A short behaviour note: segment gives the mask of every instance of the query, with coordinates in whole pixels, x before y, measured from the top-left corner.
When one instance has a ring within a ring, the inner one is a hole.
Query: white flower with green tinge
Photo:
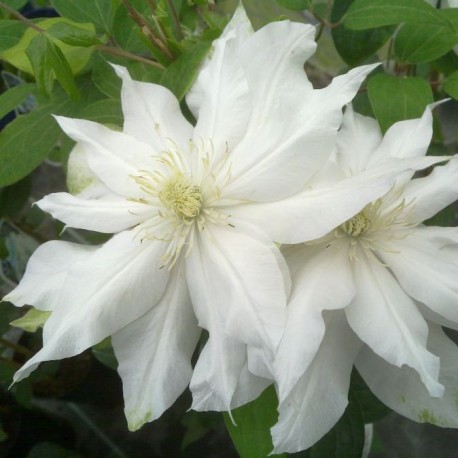
[[[332,151],[342,116],[342,106],[350,101],[373,66],[359,67],[336,79],[325,89],[314,90],[304,73],[303,63],[315,50],[313,26],[286,21],[271,23],[254,34],[242,8],[238,10],[207,58],[187,99],[197,121],[194,127],[182,116],[177,99],[166,89],[158,85],[133,81],[124,67],[114,67],[123,82],[121,96],[125,123],[121,132],[90,121],[57,117],[64,132],[77,143],[72,163],[78,168],[68,181],[78,194],[52,193],[37,204],[70,227],[114,234],[108,242],[95,248],[61,241],[47,242],[34,253],[21,284],[5,298],[18,306],[27,304],[52,313],[43,329],[43,348],[16,373],[15,381],[25,378],[40,362],[74,356],[110,335],[118,362],[130,429],[157,418],[169,407],[190,382],[195,410],[227,410],[255,398],[267,385],[265,364],[270,362],[282,335],[290,277],[281,254],[272,240],[295,242],[307,235],[322,236],[386,191],[392,182],[382,173],[343,180],[336,189],[330,185],[325,194],[307,191],[308,179],[315,175]],[[210,335],[193,370],[190,361],[203,327]]]
[[[427,227],[421,224],[458,198],[458,159],[453,159],[443,166],[438,166],[429,176],[412,179],[412,173],[401,170],[392,189],[320,239],[301,245],[286,247],[285,254],[291,271],[293,286],[287,310],[287,322],[275,362],[275,369],[279,399],[279,422],[271,429],[276,452],[294,452],[310,447],[333,427],[345,410],[352,368],[354,364],[373,392],[388,406],[403,415],[417,421],[427,421],[443,426],[458,427],[457,391],[458,375],[458,354],[456,345],[445,336],[440,325],[458,328],[458,262],[457,258],[458,228]],[[421,118],[396,123],[382,136],[375,120],[357,114],[348,106],[337,142],[337,151],[329,165],[328,173],[343,176],[368,172],[386,157],[419,158],[426,153],[432,134],[432,115],[429,107]]]

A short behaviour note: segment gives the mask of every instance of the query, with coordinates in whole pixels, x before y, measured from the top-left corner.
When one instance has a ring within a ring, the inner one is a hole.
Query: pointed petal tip
[[[119,65],[111,63],[110,64],[113,68],[117,76],[121,78],[122,79],[131,79],[130,76],[129,72],[126,67]]]

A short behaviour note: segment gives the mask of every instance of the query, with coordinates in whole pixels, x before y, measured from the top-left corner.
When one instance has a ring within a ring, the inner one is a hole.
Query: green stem
[[[182,31],[181,26],[177,12],[174,5],[173,0],[167,0],[168,5],[171,12],[172,19],[175,26],[176,31],[176,35],[178,39],[179,40],[183,40],[184,36]]]
[[[166,68],[159,63],[135,54],[129,52],[122,49],[107,46],[103,45],[97,45],[96,48],[103,53],[109,54],[114,56],[123,57],[143,63],[152,66],[162,69]]]
[[[32,21],[27,18],[20,13],[4,3],[4,2],[0,1],[0,8],[2,8],[7,11],[14,17],[29,27],[30,27],[39,33],[45,32],[44,31],[44,29],[43,29],[38,26]]]

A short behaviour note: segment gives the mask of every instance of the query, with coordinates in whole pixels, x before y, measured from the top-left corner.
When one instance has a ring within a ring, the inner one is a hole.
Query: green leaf
[[[28,0],[2,0],[5,4],[16,10],[18,10],[24,6],[26,4]]]
[[[10,89],[6,91],[0,95],[0,118],[4,117],[8,113],[13,110],[24,101],[24,100],[28,95],[36,93],[37,85],[30,83],[25,84],[21,84]]]
[[[99,31],[106,32],[110,34],[114,15],[120,3],[118,0],[52,0],[51,3],[61,16],[65,17],[77,22],[89,23],[93,23]]]
[[[28,57],[25,52],[30,43],[39,33],[35,30],[28,27],[19,42],[15,42],[14,46],[2,50],[2,46],[0,44],[0,58],[5,60],[17,68],[23,71],[33,75],[32,66]],[[51,37],[51,41],[56,44],[65,56],[72,70],[72,74],[77,74],[86,66],[93,51],[93,47],[83,47],[71,46]],[[51,18],[35,22],[38,26],[46,31],[57,23],[61,23],[76,24],[65,18]],[[93,24],[78,24],[79,28],[84,28],[90,31],[94,30]]]
[[[43,327],[47,320],[50,316],[51,312],[47,311],[43,311],[32,308],[20,318],[15,320],[10,323],[12,326],[20,328],[28,332],[35,332],[41,327]]]
[[[0,217],[11,216],[18,214],[25,206],[28,202],[29,197],[31,193],[31,181],[30,177],[25,177],[25,178],[10,186],[5,187],[0,190]]]
[[[27,175],[38,166],[51,150],[55,144],[60,134],[60,130],[56,122],[49,116],[51,108],[47,107],[38,110],[26,115],[19,117],[7,125],[0,134],[0,162],[2,166],[0,169],[0,186],[5,186],[14,183]]]
[[[48,34],[68,45],[86,47],[95,45],[100,43],[93,29],[82,28],[65,22],[58,22],[48,29]]]
[[[120,97],[121,83],[121,79],[116,75],[112,66],[108,64],[106,60],[97,53],[93,57],[92,72],[92,78],[94,83],[101,92],[110,98],[119,99]]]
[[[226,426],[237,450],[241,458],[264,458],[269,455],[273,448],[270,432],[270,428],[276,423],[278,417],[277,408],[278,401],[273,385],[268,388],[255,400],[247,404],[232,411],[232,413],[236,426],[232,422],[228,413],[224,413],[224,417]],[[270,455],[273,456],[286,456],[285,455]]]
[[[443,87],[444,91],[449,95],[455,99],[458,100],[458,71],[456,71],[450,75],[445,79]]]
[[[369,97],[373,111],[378,121],[383,132],[384,132],[393,124],[398,121],[420,117],[423,113],[427,105],[433,102],[433,95],[429,84],[421,78],[417,77],[408,77],[402,78],[384,74],[377,74],[369,78],[367,87]]]
[[[436,59],[444,55],[456,45],[458,41],[458,36],[454,30],[447,26],[423,24],[404,24],[396,35],[394,50],[397,57],[403,62],[416,63],[428,62]]]
[[[299,11],[304,10],[310,8],[311,4],[312,4],[312,0],[276,0],[277,3],[281,6],[292,10],[296,10]]]
[[[344,23],[346,27],[357,30],[369,29],[389,25],[393,25],[402,23],[423,24],[433,24],[453,28],[452,23],[437,10],[423,0],[355,0],[344,19]]]
[[[107,338],[92,348],[92,352],[95,358],[100,362],[111,369],[116,370],[118,366],[118,362],[115,355],[112,347],[110,338]]]
[[[349,65],[354,66],[358,65],[369,57],[381,47],[390,37],[394,31],[394,27],[389,26],[381,28],[371,30],[358,31],[346,29],[342,24],[332,29],[332,35],[335,46],[340,55]],[[334,24],[340,21],[354,0],[339,0],[334,3],[331,13],[331,20]]]
[[[201,64],[205,58],[211,46],[211,42],[207,41],[195,43],[191,48],[186,51],[165,70],[161,78],[160,83],[171,90],[180,101],[190,88],[196,77]]]
[[[98,122],[104,124],[113,124],[117,126],[122,126],[123,122],[123,116],[120,101],[119,99],[106,99],[97,101],[89,105],[83,110],[80,113],[81,118],[86,119]]]
[[[64,89],[74,100],[78,98],[78,92],[71,69],[65,57],[60,49],[42,32],[32,39],[26,50],[26,55],[28,56],[33,68],[38,88],[45,94],[50,95],[52,91],[53,81],[53,77],[55,76]]]
[[[360,411],[364,423],[371,423],[381,419],[391,412],[391,409],[381,402],[372,392],[366,384],[356,369],[353,369],[351,376],[350,395],[351,400]]]
[[[42,442],[33,446],[28,453],[27,458],[81,458],[81,455],[75,451],[64,448],[57,444],[50,442]]]
[[[24,34],[26,27],[22,22],[16,20],[6,19],[0,19],[0,52],[16,45]]]
[[[0,334],[2,335],[6,333],[10,328],[9,323],[18,316],[17,313],[17,308],[11,304],[7,302],[0,302]]]
[[[45,34],[41,33],[35,36],[30,42],[25,52],[29,59],[32,66],[38,88],[43,94],[50,95],[53,89],[54,75],[53,69],[49,61],[49,50],[50,46],[49,41]]]
[[[349,400],[349,404],[344,414],[332,429],[318,442],[311,448],[310,458],[353,458],[362,456],[364,445],[364,420],[358,406],[354,401],[350,393]]]

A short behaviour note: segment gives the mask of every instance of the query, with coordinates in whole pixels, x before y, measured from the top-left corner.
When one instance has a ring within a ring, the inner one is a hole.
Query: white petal
[[[369,165],[382,161],[388,157],[407,158],[421,157],[425,156],[432,137],[433,129],[433,119],[431,110],[433,105],[426,108],[421,118],[400,121],[392,125],[385,134],[379,148],[373,154]],[[408,182],[415,172],[411,171],[398,177],[397,184],[401,185]]]
[[[274,453],[280,453],[284,452],[293,453],[309,448],[329,431],[343,414],[348,403],[348,391],[353,363],[362,344],[350,330],[343,314],[335,311],[328,314],[326,320],[326,335],[314,360],[286,400],[279,405],[279,422],[271,429],[274,446]]]
[[[130,430],[135,431],[145,423],[159,418],[166,409],[170,407],[187,386],[192,376],[191,358],[201,332],[194,315],[183,270],[177,264],[170,278],[163,296],[158,303],[145,314],[112,336],[113,349],[119,363],[118,370],[122,380],[126,415]]]
[[[96,247],[79,245],[74,243],[59,241],[50,241],[38,247],[28,262],[26,270],[22,279],[18,286],[6,296],[2,299],[11,302],[16,306],[31,305],[40,310],[47,311],[53,311],[59,304],[60,289],[65,282],[69,271],[74,264],[85,261],[89,255],[95,251]]]
[[[64,283],[55,286],[53,293],[58,304],[43,328],[43,348],[16,373],[15,382],[30,374],[42,361],[60,359],[76,355],[127,325],[144,314],[161,298],[169,275],[167,269],[161,269],[165,243],[157,241],[141,244],[132,232],[127,231],[113,236],[108,242],[90,253],[83,259],[71,265],[66,274]]]
[[[322,315],[323,310],[343,308],[351,302],[356,293],[349,263],[347,242],[344,238],[329,246],[321,246],[322,250],[308,260],[304,255],[302,262],[299,255],[294,256],[294,262],[303,264],[293,276],[293,289],[287,307],[287,320],[284,333],[277,352],[275,363],[275,371],[280,403],[284,400],[307,369],[317,352],[325,332],[325,327]],[[308,247],[297,250],[306,255]]]
[[[231,409],[232,400],[242,371],[246,363],[246,345],[232,338],[225,335],[221,320],[212,315],[209,324],[210,336],[196,363],[190,385],[190,389],[193,395],[192,409],[200,411],[214,410],[219,411],[227,411]]]
[[[166,88],[156,84],[141,82],[132,80],[126,68],[121,66],[113,65],[116,73],[122,80],[121,100],[124,117],[124,132],[151,146],[157,153],[175,148],[174,143],[183,150],[192,136],[192,126],[184,117],[180,110],[178,99]]]
[[[235,227],[225,226],[207,225],[204,230],[195,236],[194,246],[187,260],[187,276],[194,308],[200,325],[211,332],[213,314],[217,314],[217,319],[223,321],[221,327],[226,334],[242,342],[273,352],[279,341],[283,328],[286,312],[286,298],[284,270],[278,249],[272,242],[266,242],[264,235],[253,228],[231,219]]]
[[[242,368],[232,400],[231,405],[231,409],[234,409],[254,400],[258,398],[261,393],[270,385],[272,384],[272,380],[254,375],[248,370],[248,364],[245,364]]]
[[[294,244],[319,238],[326,234],[356,214],[366,205],[387,193],[394,185],[401,174],[408,170],[416,170],[423,169],[444,160],[442,157],[430,156],[426,157],[401,159],[382,161],[359,174],[341,180],[331,186],[327,183],[322,187],[316,186],[285,199],[266,203],[251,203],[229,207],[225,209],[231,215],[248,221],[264,229],[272,239],[280,243]]]
[[[450,160],[445,166],[436,167],[431,174],[426,177],[412,180],[408,182],[404,188],[402,196],[407,203],[413,201],[411,213],[409,215],[409,220],[413,222],[419,223],[430,218],[445,207],[454,202],[458,197],[458,157]]]
[[[398,241],[391,242],[393,252],[381,252],[384,260],[393,272],[406,292],[411,296],[454,323],[458,323],[458,285],[457,281],[458,271],[457,244],[451,247],[446,243],[430,238],[428,228],[418,228],[408,236]],[[441,228],[437,228],[434,232],[436,237]],[[444,239],[447,240],[446,235],[451,231],[444,231]]]
[[[250,197],[268,199],[272,195],[289,192],[288,176],[294,172],[294,165],[289,166],[283,165],[282,183],[278,184],[274,183],[269,187],[267,182],[273,170],[279,167],[282,163],[287,164],[293,160],[295,165],[300,164],[302,173],[307,173],[307,166],[311,161],[316,169],[316,161],[324,159],[331,152],[324,147],[319,149],[319,139],[327,140],[321,131],[316,136],[310,135],[310,153],[303,151],[304,145],[301,141],[305,133],[316,132],[307,125],[304,109],[309,101],[312,88],[303,70],[304,61],[314,53],[316,46],[314,39],[315,29],[309,25],[282,21],[266,25],[246,41],[241,52],[242,65],[245,73],[252,98],[252,109],[245,137],[231,154],[233,180],[228,192],[234,195],[246,197],[253,193]],[[298,187],[297,170],[294,186]],[[251,184],[255,176],[256,186]],[[288,118],[288,123],[283,122]]]
[[[439,326],[430,325],[430,333],[428,341],[428,349],[440,357],[441,365],[439,380],[446,387],[442,398],[432,398],[426,390],[417,373],[409,367],[398,368],[389,364],[366,347],[359,355],[356,361],[356,366],[373,393],[385,404],[400,414],[417,422],[428,422],[443,427],[458,428],[457,384],[458,378],[458,348],[443,332]]]
[[[363,171],[366,167],[372,154],[377,148],[382,140],[382,135],[380,129],[376,120],[372,118],[355,113],[350,103],[346,108],[341,128],[338,133],[337,138],[337,159],[338,163],[347,176],[357,174]]]
[[[388,174],[378,176],[372,172],[368,172],[348,178],[327,187],[317,187],[313,189],[304,191],[286,199],[267,203],[255,203],[228,207],[227,212],[238,218],[246,220],[264,229],[272,239],[280,243],[298,243],[319,238],[323,236],[359,212],[365,205],[383,195],[392,187],[394,179],[392,175]]]
[[[348,321],[355,332],[372,350],[390,363],[400,367],[406,364],[418,372],[432,396],[440,396],[443,391],[442,385],[438,383],[439,363],[438,358],[427,351],[426,346],[428,330],[426,323],[413,302],[402,289],[398,283],[384,265],[371,254],[370,258],[361,250],[357,250],[353,268],[357,294],[353,302],[345,309]]]
[[[251,25],[242,6],[239,6],[220,38],[214,41],[212,48],[199,74],[196,82],[187,96],[187,101],[197,118],[197,122],[194,132],[194,141],[198,143],[201,138],[207,138],[211,139],[214,151],[213,160],[217,162],[226,152],[227,148],[231,149],[238,143],[245,133],[250,112],[250,102],[247,82],[238,58],[238,51],[248,37],[253,33]]]
[[[82,143],[85,149],[85,157],[92,172],[110,189],[121,196],[134,198],[140,196],[140,188],[131,176],[138,175],[139,171],[157,168],[157,163],[154,159],[158,154],[146,144],[124,133],[114,131],[100,124],[90,121],[55,116],[56,120],[67,135],[75,141]]]
[[[132,227],[136,225],[157,213],[157,209],[152,206],[131,201],[113,194],[109,196],[106,195],[99,199],[89,198],[82,198],[81,195],[75,196],[64,192],[47,195],[41,200],[36,203],[42,210],[52,214],[53,217],[63,222],[69,227],[79,228],[89,230],[106,233],[115,233]]]

